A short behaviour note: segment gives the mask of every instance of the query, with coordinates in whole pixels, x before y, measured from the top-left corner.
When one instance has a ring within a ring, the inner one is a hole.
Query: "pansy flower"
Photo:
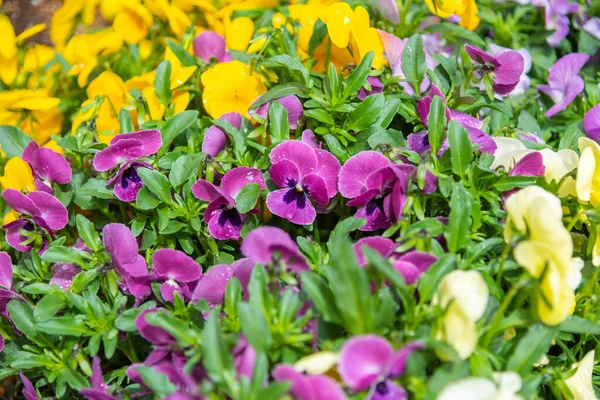
[[[100,172],[104,172],[116,167],[119,167],[118,171],[107,183],[114,186],[114,193],[119,200],[126,202],[131,202],[136,200],[139,191],[144,185],[141,179],[137,173],[137,168],[152,168],[151,165],[145,162],[139,161],[140,157],[149,156],[157,152],[162,145],[161,133],[157,130],[146,130],[137,132],[121,134],[112,139],[109,146],[94,155],[93,164],[95,169]]]
[[[430,266],[438,260],[438,257],[429,253],[418,251],[410,251],[402,254],[395,251],[398,246],[393,240],[379,236],[371,236],[359,240],[353,245],[353,249],[361,267],[367,266],[362,250],[363,247],[367,247],[379,253],[383,258],[390,259],[392,265],[403,277],[406,283],[410,285],[417,281],[420,276],[428,270]]]
[[[20,191],[36,191],[34,179],[30,165],[20,157],[14,156],[8,160],[4,167],[4,174],[0,178],[0,183],[3,189],[14,189]]]
[[[70,166],[63,156],[48,148],[40,147],[33,140],[24,148],[22,159],[29,164],[33,173],[36,189],[51,194],[54,192],[51,187],[51,183],[66,184],[71,181],[72,171]]]
[[[214,158],[226,149],[227,143],[227,136],[223,130],[217,125],[213,125],[205,131],[202,146],[202,151]],[[223,114],[223,115],[217,119],[229,122],[234,128],[239,129],[241,128],[242,120],[242,116],[236,112]]]
[[[552,47],[558,47],[561,41],[567,37],[569,33],[570,20],[568,14],[579,12],[579,5],[575,2],[569,2],[569,0],[545,0],[545,26],[547,30],[553,31],[555,32],[546,38],[546,42]]]
[[[380,79],[374,76],[370,76],[366,79],[370,88],[368,91],[365,87],[361,87],[357,96],[360,100],[365,100],[369,96],[373,94],[379,94],[383,92],[384,86]]]
[[[508,372],[493,372],[493,380],[479,376],[467,377],[451,383],[444,387],[438,396],[436,400],[457,400],[461,399],[478,400],[496,399],[509,400],[523,400],[522,396],[518,394],[522,387],[522,381],[520,375],[515,372],[512,371]]]
[[[363,151],[350,158],[341,169],[339,175],[339,187],[341,195],[350,200],[346,205],[360,208],[355,214],[355,218],[364,218],[368,222],[359,230],[370,231],[378,229],[385,229],[399,221],[406,203],[409,179],[415,168],[406,164],[394,164],[381,154],[374,151]]]
[[[289,269],[298,273],[309,270],[310,268],[306,260],[299,250],[296,244],[287,233],[279,228],[267,226],[263,226],[255,229],[248,233],[243,241],[240,249],[243,255],[247,257],[255,263],[265,265],[272,263],[283,264]]]
[[[6,202],[14,211],[24,216],[11,222],[3,226],[6,231],[6,239],[9,245],[19,251],[23,252],[27,252],[33,249],[35,236],[23,236],[22,231],[32,232],[37,228],[54,238],[55,236],[54,231],[62,229],[68,224],[68,213],[66,209],[59,200],[47,193],[43,192],[30,192],[27,196],[13,189],[7,189],[2,192],[2,197]],[[48,243],[44,240],[41,249],[44,250]]]
[[[7,252],[0,252],[0,314],[10,320],[10,317],[7,311],[7,306],[10,300],[15,299],[23,299],[20,295],[13,290],[13,280],[12,261]],[[2,335],[0,335],[0,352],[3,345]]]
[[[293,95],[288,95],[272,100],[279,103],[287,110],[288,116],[288,122],[291,129],[296,129],[299,121],[303,114],[303,106],[297,96]],[[268,117],[268,111],[271,101],[264,103],[255,110],[250,111],[250,115],[254,118],[260,121],[266,121]]]
[[[481,78],[485,75],[490,75],[492,80],[494,92],[500,95],[505,95],[510,93],[517,87],[524,69],[524,57],[519,53],[512,50],[505,51],[496,56],[494,56],[476,47],[469,45],[465,45],[465,49],[470,58],[478,64],[475,71],[477,76]]]
[[[329,152],[315,148],[300,141],[290,140],[281,143],[271,150],[269,155],[272,165],[269,171],[271,180],[281,189],[269,193],[266,202],[267,206],[272,213],[286,219],[295,224],[304,225],[312,224],[316,216],[316,211],[313,203],[320,205],[327,205],[338,192],[338,173],[340,169],[339,161]]]
[[[323,375],[305,375],[300,372],[295,370],[291,365],[281,364],[274,369],[272,374],[275,380],[279,382],[290,382],[291,385],[289,391],[295,400],[317,400],[321,399],[336,400],[345,400],[346,396],[344,392],[337,382],[329,376]]]
[[[153,269],[158,279],[164,281],[160,287],[160,293],[165,301],[173,302],[174,292],[178,292],[184,300],[189,301],[191,297],[190,289],[188,285],[192,282],[197,281],[202,274],[202,269],[193,259],[181,251],[165,248],[161,248],[152,254]]]
[[[548,85],[538,85],[538,89],[551,98],[555,104],[543,115],[550,117],[566,109],[572,102],[583,90],[585,85],[583,79],[578,75],[580,71],[589,59],[589,55],[582,53],[571,53],[560,58],[549,70],[548,81]]]
[[[584,400],[595,399],[597,397],[593,382],[595,359],[594,361],[595,350],[591,350],[578,362],[571,364],[571,370],[576,368],[576,372],[568,378],[564,380],[565,385],[569,388],[573,396],[573,400]]]
[[[34,386],[30,380],[21,372],[19,370],[19,375],[23,384],[22,394],[26,400],[40,400],[40,399]]]
[[[399,24],[400,20],[399,12],[397,2],[394,0],[377,0],[376,4],[376,8],[377,12],[383,16],[386,20],[394,24]]]
[[[91,388],[80,389],[79,393],[89,400],[117,400],[117,397],[112,396],[108,391],[108,385],[104,382],[100,363],[100,359],[98,356],[94,356],[92,364],[92,375],[90,379]]]
[[[521,74],[519,81],[517,85],[510,93],[510,95],[514,96],[522,94],[530,87],[530,79],[527,74],[530,72],[532,65],[532,58],[530,52],[525,48],[520,48],[516,50],[523,58],[524,63],[523,66],[523,71]],[[503,53],[507,51],[512,51],[511,49],[496,45],[490,42],[489,47],[490,54],[495,57],[497,57]],[[496,92],[496,96],[501,98],[502,95],[497,94]]]
[[[235,277],[240,281],[244,298],[247,299],[248,295],[247,287],[250,279],[250,276],[255,265],[253,261],[248,258],[243,258],[234,262],[230,265],[224,264],[215,265],[202,275],[197,284],[191,300],[196,301],[200,299],[205,299],[209,304],[213,305],[222,304],[225,296],[226,287],[230,279]]]
[[[583,120],[584,129],[588,136],[596,142],[600,142],[600,104],[597,104],[586,113]]]
[[[370,334],[353,337],[346,341],[340,351],[338,370],[344,383],[351,388],[354,393],[369,389],[371,394],[370,399],[375,400],[393,399],[404,400],[408,399],[407,391],[392,381],[404,373],[409,356],[415,351],[423,349],[423,345],[418,342],[411,342],[397,351],[395,351],[389,342],[382,337]]]
[[[212,236],[220,240],[234,239],[235,240],[239,239],[246,215],[239,212],[236,207],[236,199],[242,188],[246,185],[252,183],[258,184],[261,190],[265,189],[266,187],[261,171],[255,168],[241,167],[237,167],[228,171],[222,178],[220,188],[207,181],[200,179],[192,186],[192,192],[197,199],[210,202],[204,213],[204,218],[208,225],[208,229]]]
[[[195,37],[193,41],[193,46],[194,54],[206,63],[210,63],[212,58],[216,59],[219,62],[225,62],[233,60],[228,52],[227,53],[225,40],[222,36],[215,32],[211,31],[204,31]]]
[[[236,370],[238,379],[241,379],[242,376],[246,377],[249,381],[252,379],[256,357],[257,354],[255,349],[250,345],[244,336],[240,336],[238,344],[234,348],[232,352],[234,366]]]

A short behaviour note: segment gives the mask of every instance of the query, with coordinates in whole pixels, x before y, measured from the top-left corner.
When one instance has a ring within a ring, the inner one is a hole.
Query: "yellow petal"
[[[25,40],[41,32],[46,29],[46,24],[44,23],[40,23],[42,24],[37,24],[30,27],[17,36],[16,39],[17,44],[20,44]]]
[[[370,50],[374,53],[372,68],[378,69],[387,63],[383,55],[383,45],[377,29],[373,28],[369,28],[354,36],[358,49],[358,54],[359,56],[356,60],[358,64]]]
[[[173,98],[172,103],[174,106],[174,115],[180,112],[185,111],[190,101],[190,94],[186,91],[181,90],[177,91],[173,91]]]
[[[147,34],[149,29],[152,25],[153,20],[151,12],[141,4],[128,3],[118,14],[115,18],[113,25],[114,29],[118,32],[125,41],[130,44],[135,44],[140,42]]]
[[[489,291],[487,285],[479,272],[475,270],[464,271],[462,270],[456,270],[447,274],[440,283],[437,294],[437,300],[442,307],[445,307],[452,302],[454,306],[459,308],[467,317],[474,321],[478,320],[484,314],[489,298]]]
[[[2,38],[0,41],[0,56],[6,59],[10,60],[16,57],[17,50],[16,43],[16,38],[14,29],[11,23],[9,18],[4,14],[0,14],[0,38]]]
[[[168,12],[168,17],[169,25],[171,30],[178,38],[182,37],[185,32],[186,28],[192,24],[192,22],[185,12],[177,7],[171,6]]]
[[[475,351],[478,340],[478,335],[475,321],[469,318],[457,304],[453,303],[448,308],[443,320],[442,327],[442,339],[454,347],[461,359],[466,359]]]
[[[431,13],[438,16],[443,18],[447,18],[453,15],[455,13],[446,11],[441,7],[440,6],[439,1],[435,0],[424,0]]]
[[[577,195],[580,201],[585,202],[590,201],[594,178],[597,160],[595,158],[592,148],[585,148],[581,154],[579,166],[577,171],[576,186]]]
[[[324,20],[327,26],[329,35],[332,43],[341,48],[347,47],[349,43],[352,29],[354,24],[354,12],[348,4],[344,2],[339,2],[331,5],[327,8]]]
[[[3,219],[3,224],[7,224],[14,221],[18,218],[18,214],[15,211],[11,210],[5,214],[5,215]]]
[[[572,400],[596,400],[595,392],[592,383],[595,351],[593,350],[587,353],[583,359],[578,363],[573,364],[572,368],[577,368],[576,373],[572,376],[565,380],[565,383],[573,395]]]
[[[11,188],[20,191],[26,190],[29,191],[34,191],[35,187],[32,172],[30,166],[19,157],[13,157],[5,164],[4,175],[0,177],[0,183],[3,189]]]
[[[555,271],[550,268],[546,273],[540,285],[540,291],[545,298],[538,296],[537,303],[537,311],[541,321],[548,325],[558,325],[568,318],[573,312],[575,304],[575,295],[568,285],[564,277],[557,271]]]
[[[232,50],[245,51],[248,47],[248,45],[254,33],[254,23],[249,17],[240,17],[233,20],[226,28],[226,36],[225,34],[227,48]]]
[[[111,23],[122,7],[122,0],[100,0],[100,12],[103,18]]]
[[[477,6],[474,0],[467,0],[466,3],[467,4],[465,10],[461,13],[457,12],[460,16],[460,26],[469,30],[474,31],[477,27],[481,19],[477,16],[478,10]]]
[[[267,40],[267,36],[262,36],[258,38],[255,41],[249,45],[247,52],[249,54],[253,54],[259,52],[263,47]]]
[[[18,109],[35,110],[48,110],[57,107],[60,103],[60,99],[53,97],[44,97],[40,98],[26,98],[19,101],[13,104],[12,108]]]
[[[9,85],[12,85],[16,78],[18,71],[18,63],[17,59],[6,59],[0,56],[0,80]]]

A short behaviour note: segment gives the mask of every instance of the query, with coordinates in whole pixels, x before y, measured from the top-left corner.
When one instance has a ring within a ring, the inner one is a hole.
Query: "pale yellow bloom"
[[[493,374],[493,380],[482,377],[467,377],[447,385],[438,396],[436,400],[522,400],[523,398],[517,392],[522,388],[522,381],[520,376],[515,372],[497,372]]]
[[[600,146],[594,141],[585,137],[581,137],[578,142],[581,155],[577,172],[576,183],[576,189],[577,195],[580,201],[585,203],[589,203],[595,208],[600,205]]]
[[[314,375],[318,375],[325,374],[335,367],[339,358],[339,354],[331,351],[322,351],[304,357],[298,360],[294,365],[294,369],[299,372]]]
[[[578,363],[573,363],[572,368],[577,368],[576,374],[565,380],[565,383],[573,395],[572,400],[596,400],[597,398],[593,388],[592,381],[595,351],[593,350],[586,354],[584,358]]]

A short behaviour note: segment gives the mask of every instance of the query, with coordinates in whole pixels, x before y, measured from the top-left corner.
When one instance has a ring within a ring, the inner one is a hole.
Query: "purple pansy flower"
[[[571,102],[584,90],[584,81],[578,74],[590,57],[583,53],[571,53],[562,57],[550,68],[548,78],[548,85],[538,85],[538,89],[550,97],[556,103],[543,115],[550,117],[567,108]]]
[[[360,100],[364,100],[367,97],[373,94],[379,94],[383,92],[384,86],[382,82],[378,78],[373,76],[368,76],[367,81],[371,87],[371,90],[367,90],[362,86],[357,96]]]
[[[394,24],[399,24],[400,21],[399,16],[399,12],[396,0],[376,0],[376,9],[378,13],[382,15],[385,19]]]
[[[13,281],[12,262],[10,256],[5,252],[0,252],[0,314],[9,320],[11,319],[7,311],[8,304],[12,299],[24,300],[20,295],[13,290]],[[0,333],[0,352],[4,346],[4,341],[2,336]]]
[[[276,227],[264,226],[255,229],[248,233],[241,246],[241,253],[257,264],[261,264],[266,265],[274,261],[274,255],[279,254],[278,262],[286,265],[288,269],[292,270],[298,273],[309,270],[310,268],[306,260],[299,250],[296,244],[286,232]]]
[[[214,158],[223,151],[225,150],[227,143],[227,136],[223,130],[216,125],[213,125],[205,132],[202,144],[202,151]],[[229,122],[235,129],[240,129],[242,121],[242,116],[238,113],[233,112],[227,113],[217,119]]]
[[[117,398],[109,394],[108,389],[108,385],[105,384],[103,379],[102,372],[100,364],[100,359],[97,355],[93,358],[92,371],[92,376],[90,380],[91,388],[81,389],[79,391],[80,394],[84,396],[88,400],[117,400]]]
[[[396,271],[403,275],[405,282],[410,285],[417,281],[420,276],[428,270],[430,266],[438,260],[438,257],[429,253],[418,251],[410,251],[403,254],[394,252],[398,245],[390,239],[379,236],[374,236],[361,239],[354,244],[353,249],[361,267],[363,267],[367,264],[361,249],[366,246],[376,251],[383,257],[390,260],[392,265]]]
[[[592,17],[584,23],[582,27],[584,31],[585,31],[591,35],[595,38],[600,41],[600,18],[598,17]]]
[[[165,248],[161,248],[152,254],[153,269],[158,279],[164,281],[160,287],[160,292],[164,300],[173,303],[174,292],[177,291],[186,302],[191,299],[190,289],[187,284],[198,280],[202,274],[202,269],[193,259],[181,251]]]
[[[266,186],[261,171],[254,168],[242,167],[238,167],[230,170],[223,176],[220,188],[207,181],[200,179],[192,186],[192,192],[197,199],[210,202],[204,213],[204,218],[208,225],[208,230],[214,238],[221,240],[233,239],[238,240],[247,215],[239,212],[236,208],[236,198],[244,186],[250,183],[258,184],[261,190],[265,190]]]
[[[54,231],[62,229],[68,224],[68,213],[66,209],[59,200],[47,193],[42,191],[30,192],[27,196],[14,189],[7,189],[2,192],[2,196],[8,205],[15,211],[27,217],[20,218],[3,226],[6,231],[6,240],[10,246],[21,252],[29,252],[35,243],[26,243],[29,238],[21,234],[20,230],[33,231],[37,227],[48,233],[51,237],[55,237]],[[42,251],[48,245],[45,241],[42,246]]]
[[[354,217],[366,219],[367,223],[359,230],[370,231],[378,229],[386,229],[399,220],[406,202],[409,178],[416,168],[406,164],[394,164],[381,154],[374,151],[363,151],[350,158],[341,169],[339,175],[339,187],[341,195],[350,200],[346,205],[360,207]]]
[[[137,132],[121,134],[114,137],[111,141],[109,146],[94,155],[93,164],[95,169],[100,172],[107,171],[115,167],[119,166],[118,172],[107,182],[110,185],[114,184],[114,193],[117,198],[125,202],[131,202],[136,200],[138,192],[144,185],[141,179],[136,172],[138,168],[153,168],[150,164],[144,162],[138,161],[141,157],[149,156],[157,152],[162,145],[161,133],[157,130],[146,130]]]
[[[293,95],[287,95],[274,100],[282,105],[288,111],[288,121],[291,129],[296,129],[299,121],[303,114],[303,106],[297,96]],[[260,106],[255,110],[250,110],[250,115],[254,118],[262,122],[266,121],[268,117],[268,110],[271,103],[270,101]]]
[[[30,165],[33,173],[35,186],[38,191],[43,191],[53,195],[54,192],[51,187],[51,183],[67,184],[71,181],[72,171],[68,162],[59,154],[48,148],[39,148],[35,141],[31,141],[25,148],[23,152],[22,159]]]
[[[588,136],[595,141],[600,143],[600,104],[598,104],[592,108],[588,111],[584,117],[583,122],[584,128]]]
[[[217,33],[212,31],[204,31],[195,37],[193,41],[193,46],[194,54],[205,62],[210,63],[213,56],[219,63],[233,60],[228,52],[227,53],[225,39]]]
[[[341,348],[338,369],[344,383],[355,392],[359,392],[368,389],[370,390],[369,400],[383,400],[387,399],[404,400],[408,398],[406,391],[392,380],[402,375],[405,371],[408,358],[413,352],[425,348],[420,342],[412,342],[395,352],[388,341],[378,335],[362,335],[350,338]]]
[[[305,375],[295,370],[291,365],[279,364],[274,370],[272,374],[276,381],[287,381],[291,383],[290,393],[295,400],[317,400],[321,399],[336,400],[342,400],[346,399],[345,393],[336,381],[325,375]]]
[[[234,348],[232,352],[234,365],[237,373],[237,378],[239,379],[243,376],[250,380],[252,379],[256,357],[256,350],[249,344],[244,336],[240,336],[238,344]]]
[[[515,88],[510,93],[510,95],[514,96],[522,94],[530,87],[530,79],[527,74],[530,72],[532,65],[532,59],[531,55],[528,50],[524,48],[519,48],[521,49],[516,50],[523,58],[524,62],[523,67],[523,71],[520,77],[519,82]],[[511,51],[511,49],[496,45],[497,44],[490,43],[489,46],[490,53],[495,57],[507,51]],[[496,94],[496,96],[501,98],[502,95]]]
[[[146,297],[151,292],[150,283],[153,277],[149,275],[144,258],[139,253],[139,249],[138,244],[130,229],[125,225],[116,223],[112,223],[105,226],[103,230],[103,243],[110,256],[115,269],[121,276],[124,280],[124,289],[139,299]]]
[[[19,375],[23,384],[22,394],[26,400],[40,400],[40,399],[35,388],[30,380],[20,371],[19,370]]]
[[[230,265],[222,264],[216,265],[210,268],[199,280],[192,297],[192,301],[196,301],[200,299],[205,299],[209,304],[213,305],[222,304],[224,299],[225,292],[227,284],[231,278],[236,277],[240,281],[244,299],[248,298],[247,288],[251,273],[255,265],[253,261],[248,258],[243,258]]]
[[[269,155],[272,165],[269,171],[271,179],[280,189],[269,193],[266,202],[267,206],[272,213],[286,219],[295,224],[304,225],[312,224],[316,216],[316,212],[313,202],[319,205],[326,205],[338,193],[338,173],[340,169],[339,161],[329,152],[312,147],[305,143],[295,140],[289,140],[279,144],[271,150]]]
[[[476,47],[469,45],[465,45],[465,49],[472,60],[479,64],[476,73],[480,78],[485,74],[492,74],[493,89],[495,93],[502,95],[506,95],[510,93],[517,87],[524,69],[524,58],[519,52],[511,50],[502,52],[496,56],[494,56]]]
[[[545,167],[543,161],[543,157],[541,153],[536,151],[528,154],[523,157],[517,162],[515,164],[509,173],[509,176],[543,176],[545,173]]]
[[[486,153],[494,154],[497,146],[491,137],[481,130],[483,122],[467,114],[446,107],[446,115],[447,121],[453,120],[461,125],[467,130],[469,137],[473,143],[479,145],[479,150]],[[432,84],[428,94],[422,98],[417,102],[416,111],[422,123],[427,127],[427,121],[434,95],[435,96],[440,96],[445,103],[445,98],[443,94],[437,86]],[[417,133],[409,134],[407,140],[409,149],[420,154],[431,149],[427,132],[419,132]],[[438,152],[439,157],[449,148],[447,137]]]
[[[544,0],[534,5],[545,5],[545,26],[547,30],[554,31],[554,33],[547,37],[546,42],[553,47],[557,47],[563,39],[567,37],[569,30],[570,22],[568,14],[579,12],[579,6],[576,2],[570,3],[569,0]]]

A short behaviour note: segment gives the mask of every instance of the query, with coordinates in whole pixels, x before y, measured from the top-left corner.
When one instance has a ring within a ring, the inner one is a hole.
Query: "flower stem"
[[[513,299],[522,287],[526,284],[527,280],[522,278],[518,281],[512,286],[507,294],[504,298],[502,303],[500,307],[496,313],[490,325],[490,327],[483,339],[482,344],[484,348],[488,348],[493,338],[498,325],[503,316]]]
[[[412,3],[412,0],[407,0],[405,4],[403,5],[399,25],[401,29],[404,29],[405,21],[406,18],[410,7]]]

